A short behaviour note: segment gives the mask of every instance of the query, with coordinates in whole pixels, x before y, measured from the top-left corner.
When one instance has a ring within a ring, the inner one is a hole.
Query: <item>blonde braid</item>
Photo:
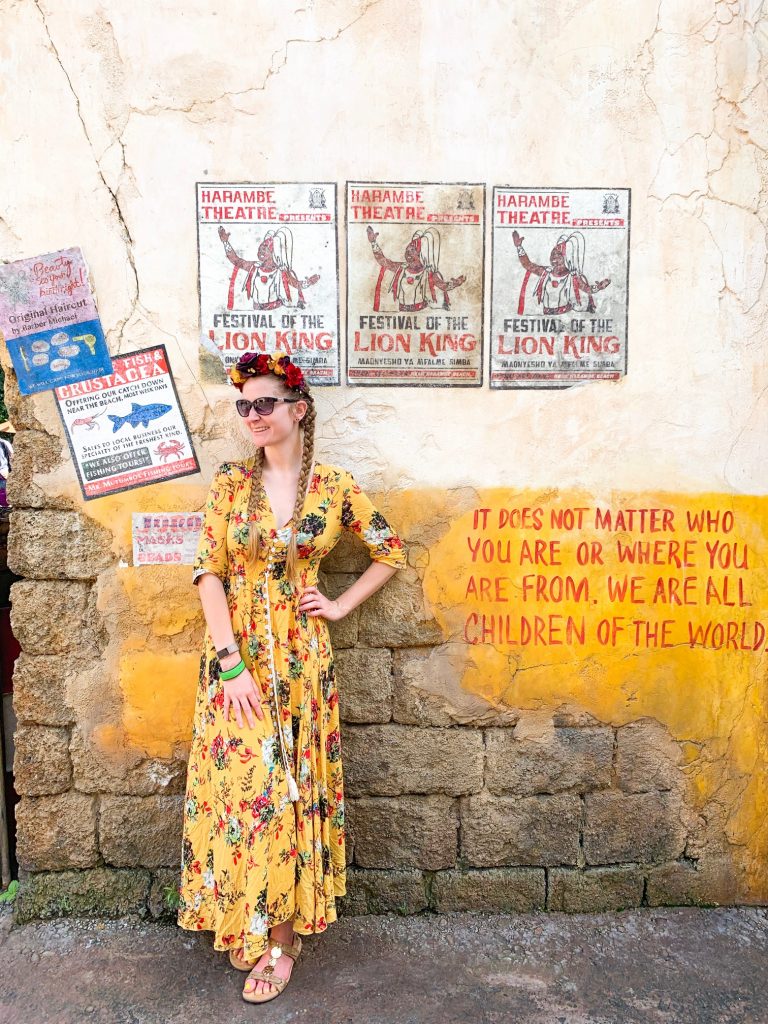
[[[264,459],[264,447],[256,449],[253,466],[247,514],[247,519],[249,527],[248,546],[246,556],[247,561],[253,563],[257,562],[259,555],[261,535],[261,530],[255,519],[255,515]]]
[[[308,408],[302,420],[303,438],[303,447],[301,468],[297,488],[296,500],[291,520],[292,532],[287,548],[286,567],[287,578],[295,585],[299,584],[298,567],[298,547],[297,534],[307,489],[310,482],[309,476],[314,454],[314,439],[316,412],[313,400],[307,396]]]

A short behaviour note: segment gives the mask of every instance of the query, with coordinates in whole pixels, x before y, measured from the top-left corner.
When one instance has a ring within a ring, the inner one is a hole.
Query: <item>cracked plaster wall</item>
[[[632,189],[629,374],[623,381],[550,392],[335,388],[317,390],[319,457],[349,466],[406,530],[412,548],[411,587],[427,577],[436,618],[444,626],[435,566],[451,567],[441,541],[484,492],[674,493],[680,501],[706,493],[762,496],[768,492],[764,444],[768,422],[768,365],[764,357],[766,246],[766,21],[756,0],[560,3],[330,2],[197,4],[5,0],[0,6],[4,138],[9,156],[0,169],[2,257],[10,260],[78,243],[87,256],[110,349],[121,353],[159,341],[166,343],[203,470],[200,476],[83,505],[50,394],[15,401],[19,435],[18,506],[76,510],[106,530],[111,566],[90,566],[82,577],[104,669],[70,671],[64,689],[72,755],[80,790],[95,791],[100,772],[108,792],[150,795],[176,781],[190,701],[183,682],[193,670],[199,619],[191,607],[185,571],[119,569],[115,559],[128,557],[130,511],[199,508],[214,465],[239,450],[224,388],[198,382],[197,268],[193,189],[194,181],[308,179],[474,180],[531,185],[629,185]],[[396,647],[437,644],[442,635],[425,631],[394,640],[396,673],[416,681],[438,724],[490,721],[567,702],[617,726],[645,714],[659,719],[679,743],[701,743],[718,767],[702,788],[721,843],[731,821],[730,841],[752,852],[740,862],[740,898],[768,896],[768,880],[753,865],[766,842],[754,819],[767,796],[747,791],[748,755],[729,756],[740,706],[751,708],[749,750],[765,751],[764,663],[718,663],[712,670],[734,707],[703,735],[694,735],[671,708],[651,698],[668,668],[648,664],[633,685],[646,700],[637,706],[593,656],[570,673],[591,680],[594,690],[554,686],[511,693],[482,679],[477,663],[452,643],[433,647],[426,668],[416,669]],[[180,682],[161,703],[138,662],[154,644]],[[412,594],[400,607],[429,619]],[[334,568],[337,581],[353,566],[341,557]],[[161,714],[154,748],[146,737]]]
[[[11,258],[74,243],[82,245],[91,264],[102,318],[115,352],[162,339],[169,347],[188,406],[213,405],[223,392],[197,386],[197,303],[193,181],[373,177],[557,184],[627,184],[633,188],[630,373],[623,382],[546,394],[436,390],[429,393],[429,416],[419,390],[339,390],[322,394],[319,413],[335,457],[334,435],[343,428],[344,453],[361,451],[367,478],[385,487],[416,482],[445,488],[481,480],[488,485],[573,485],[765,492],[767,471],[756,444],[768,415],[759,331],[765,300],[765,81],[761,71],[766,39],[759,3],[484,4],[315,3],[293,10],[257,2],[230,6],[159,4],[147,9],[39,0],[2,5],[6,134],[14,154],[4,167],[4,257]],[[502,451],[485,443],[488,424],[515,442]],[[222,454],[215,444],[202,452],[208,469]],[[49,400],[36,399],[52,428]]]

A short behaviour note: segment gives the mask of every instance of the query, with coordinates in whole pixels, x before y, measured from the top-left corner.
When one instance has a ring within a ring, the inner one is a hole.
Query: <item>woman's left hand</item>
[[[321,616],[329,621],[336,621],[342,618],[345,613],[336,600],[331,601],[314,586],[304,588],[299,604],[299,611],[313,617]]]

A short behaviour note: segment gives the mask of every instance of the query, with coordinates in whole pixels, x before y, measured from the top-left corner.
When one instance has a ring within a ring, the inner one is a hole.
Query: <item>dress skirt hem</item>
[[[201,922],[199,917],[192,914],[178,914],[177,925],[184,930],[196,932],[214,932],[214,950],[224,952],[241,947],[232,942],[225,942],[221,939],[214,924]],[[269,933],[271,929],[290,920],[295,914],[290,916],[278,916],[267,921],[266,933],[263,937],[263,944],[254,950],[253,936],[249,934],[246,944],[246,960],[257,960],[270,946]],[[315,925],[304,923],[294,928],[295,932],[303,936],[323,933],[329,925],[336,922],[338,918],[335,908],[331,908],[327,912]],[[346,884],[342,881],[334,881],[334,899],[346,896]]]

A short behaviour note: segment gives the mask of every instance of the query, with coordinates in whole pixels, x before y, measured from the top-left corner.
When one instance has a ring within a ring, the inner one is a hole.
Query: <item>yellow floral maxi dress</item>
[[[302,935],[322,931],[337,918],[335,898],[345,894],[345,822],[337,688],[327,621],[297,611],[301,591],[285,578],[286,548],[290,527],[278,528],[263,487],[259,481],[255,516],[266,539],[256,565],[246,564],[253,461],[222,464],[211,484],[192,579],[210,571],[221,579],[227,596],[236,643],[260,690],[264,717],[253,727],[223,718],[223,690],[213,643],[206,632],[195,711],[185,799],[178,923],[187,930],[213,930],[215,949],[244,947],[246,959],[255,960],[268,948],[268,928],[295,916],[294,929]],[[400,568],[406,562],[403,544],[348,472],[336,466],[313,464],[297,540],[302,587],[316,585],[321,560],[336,544],[345,528],[365,541],[372,559]],[[290,799],[288,774],[298,788],[298,800]]]

